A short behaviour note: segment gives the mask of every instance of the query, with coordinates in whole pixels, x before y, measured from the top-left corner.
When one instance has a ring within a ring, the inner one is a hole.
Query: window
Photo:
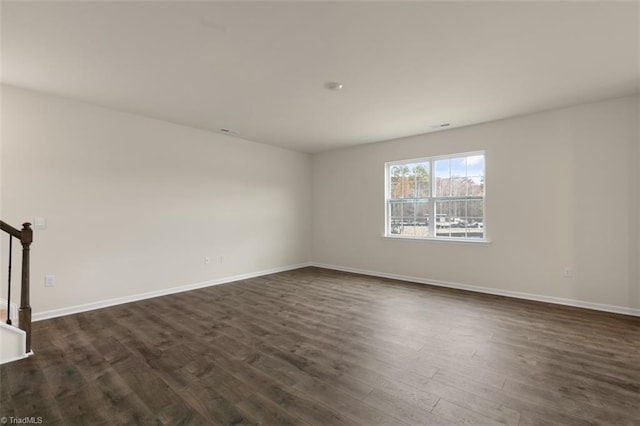
[[[484,221],[485,179],[485,159],[484,152],[468,153],[386,163],[386,236],[395,237],[479,240],[485,239]]]

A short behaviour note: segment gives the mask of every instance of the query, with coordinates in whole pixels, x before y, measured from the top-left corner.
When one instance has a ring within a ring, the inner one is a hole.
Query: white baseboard
[[[238,275],[192,284],[155,291],[104,300],[96,302],[40,312],[34,313],[32,317],[32,321],[37,321],[79,313],[121,304],[188,291],[218,285],[257,277],[301,268],[311,266],[311,262],[307,262],[301,264],[284,266],[245,274]]]
[[[410,282],[489,294],[562,305],[584,308],[601,311],[640,317],[640,309],[609,305],[577,300],[498,289],[424,278],[387,273],[314,262],[307,262],[299,264],[281,267],[228,277],[150,292],[116,298],[85,304],[41,312],[33,313],[33,322],[107,307],[146,299],[208,287],[242,280],[301,268],[311,266],[321,268]]]
[[[640,317],[640,309],[603,304],[579,300],[540,295],[471,285],[409,276],[385,273],[381,272],[313,262],[311,262],[311,266],[327,269],[398,280],[436,286],[470,291],[508,297],[549,303],[589,309],[601,311]]]

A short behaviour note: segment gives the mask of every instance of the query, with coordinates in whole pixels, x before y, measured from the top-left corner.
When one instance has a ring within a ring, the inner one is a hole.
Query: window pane
[[[401,198],[402,193],[401,192],[401,188],[400,179],[392,176],[390,179],[390,186],[389,197],[393,199]]]
[[[403,190],[403,198],[415,198],[415,175],[413,172],[413,164],[409,164],[404,167]]]
[[[449,196],[451,195],[451,191],[452,183],[450,178],[436,178],[436,197],[444,197]]]
[[[484,214],[483,210],[484,204],[482,200],[471,200],[467,201],[467,216],[476,218],[478,217],[483,218]]]
[[[463,238],[466,236],[467,220],[467,205],[468,201],[463,200],[451,201],[435,200],[436,210],[436,236],[443,236]]]
[[[477,196],[484,194],[484,155],[472,155],[474,156],[461,157],[438,160],[435,161],[436,178],[436,197],[461,197],[473,195]]]
[[[392,166],[389,171],[390,193],[390,198],[402,198],[402,186],[403,176],[402,170],[400,166]]]
[[[410,224],[414,219],[414,212],[415,208],[414,203],[403,203],[402,208],[402,215],[405,223],[402,224]]]
[[[484,155],[476,155],[474,156],[470,156],[466,157],[467,169],[467,176],[484,176]]]
[[[402,204],[397,202],[390,202],[388,208],[389,210],[388,215],[388,231],[392,234],[398,234],[401,232],[402,212]]]
[[[465,201],[461,201],[460,212],[464,212],[457,221],[456,229],[451,232],[451,237],[468,238],[480,238],[484,237],[482,220],[475,216],[472,215],[477,214],[481,214],[483,205],[481,200],[469,200]]]
[[[411,201],[409,202],[392,202],[390,207],[389,226],[389,233],[394,234],[408,236],[420,236],[424,237],[428,236],[428,202]]]
[[[468,179],[469,184],[468,185],[468,195],[473,196],[480,196],[484,195],[484,177],[479,176],[475,176]]]
[[[401,220],[397,218],[390,218],[389,227],[389,231],[390,233],[395,235],[397,234],[401,234],[402,230]]]
[[[435,163],[435,174],[436,178],[449,178],[450,176],[449,159],[444,159],[446,160],[436,160]]]
[[[391,199],[402,199],[425,198],[429,197],[430,195],[429,163],[407,163],[409,164],[391,166],[389,170],[389,194]]]
[[[484,225],[481,217],[474,217],[468,218],[467,231],[467,235],[466,233],[467,238],[484,238]]]
[[[451,179],[451,195],[455,197],[467,196],[468,190],[468,179],[463,177],[457,177]]]
[[[444,160],[439,160],[435,161],[436,179],[436,196],[439,197],[450,196],[452,184],[451,183],[450,162],[449,158]]]
[[[416,202],[416,221],[419,226],[427,226],[429,221],[429,207],[427,202]]]
[[[391,219],[390,217],[389,228],[389,232],[392,234],[401,234],[402,230],[401,220],[397,218],[392,217]]]
[[[415,177],[415,198],[428,198],[430,194],[429,163],[419,163],[414,165],[412,171]]]
[[[391,202],[390,207],[390,216],[395,217],[401,217],[402,210],[401,209],[402,205],[399,203],[395,202]]]
[[[466,170],[466,157],[462,157],[460,158],[454,158],[450,159],[450,173],[451,177],[464,177],[467,175]]]
[[[406,165],[392,167],[391,174],[391,197],[399,199],[402,198],[413,198],[413,192],[412,183],[413,179],[410,175],[410,168]]]
[[[451,217],[450,213],[451,209],[451,201],[435,201],[436,213],[436,219],[435,223],[436,227],[436,236],[449,236],[450,232],[451,222]]]
[[[389,167],[389,187],[387,191],[389,195],[387,233],[417,237],[428,236],[464,238],[484,238],[484,228],[485,162],[484,154],[470,155],[460,154],[456,156],[395,164]],[[433,227],[431,234],[429,226]]]

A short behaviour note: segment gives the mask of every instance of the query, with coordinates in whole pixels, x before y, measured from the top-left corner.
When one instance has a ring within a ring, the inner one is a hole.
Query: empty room
[[[5,424],[98,425],[520,425],[639,425],[640,414],[640,2],[452,2],[1,1],[0,6],[0,423]]]

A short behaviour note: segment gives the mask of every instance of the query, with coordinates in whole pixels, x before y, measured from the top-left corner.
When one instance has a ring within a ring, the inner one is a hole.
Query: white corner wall
[[[310,243],[310,156],[282,149],[11,87],[3,86],[2,91],[2,161],[1,165],[2,219],[15,226],[38,217],[46,218],[47,230],[35,231],[32,249],[31,302],[35,316],[80,305],[97,306],[101,301],[150,294],[203,282],[221,282],[226,278],[286,268],[308,262]],[[56,287],[44,287],[45,274],[57,275]],[[14,263],[14,282],[20,282],[19,259],[16,255]],[[204,264],[204,256],[212,258],[209,265]]]
[[[572,303],[623,312],[640,314],[639,253],[639,179],[638,96],[585,105],[397,140],[322,153],[313,156],[313,259],[316,264],[389,276],[401,276],[484,291]],[[486,150],[487,213],[486,228],[491,244],[477,245],[384,239],[384,162],[477,150]],[[563,266],[574,267],[573,278],[562,278]]]
[[[155,295],[177,289],[306,264],[311,258],[315,264],[493,292],[607,308],[636,314],[640,312],[640,184],[639,97],[612,100],[403,139],[316,154],[312,156],[7,86],[2,86],[0,195],[2,219],[16,226],[40,216],[47,220],[47,230],[36,231],[32,254],[32,304],[36,318],[99,305],[105,301],[122,302],[140,294]],[[487,231],[492,244],[486,246],[384,239],[384,165],[386,161],[485,149],[487,156]],[[44,288],[45,274],[57,275],[57,286]],[[14,282],[20,281],[19,252],[15,250]],[[562,267],[573,266],[574,278],[562,278]],[[205,255],[212,259],[209,265],[202,264]]]

